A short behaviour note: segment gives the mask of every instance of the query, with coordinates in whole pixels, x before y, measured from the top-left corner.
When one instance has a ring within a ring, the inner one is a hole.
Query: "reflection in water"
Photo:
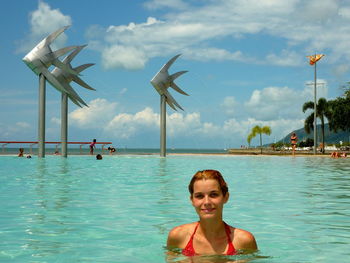
[[[71,186],[71,179],[68,175],[69,171],[66,158],[61,158],[60,162],[52,169],[52,164],[48,164],[46,159],[38,159],[36,172],[33,172],[31,179],[34,193],[33,203],[34,209],[31,209],[30,214],[25,215],[28,217],[26,231],[28,235],[27,240],[27,244],[23,247],[31,250],[34,257],[41,257],[48,256],[60,253],[67,244],[57,240],[62,240],[59,236],[68,236],[73,229],[68,225],[69,213],[67,209],[68,204],[72,199],[70,188]],[[51,165],[49,170],[49,165]]]
[[[350,241],[349,237],[343,233],[350,231],[350,210],[344,207],[350,207],[350,168],[348,164],[348,160],[328,158],[315,158],[304,164],[307,172],[305,176],[305,186],[300,191],[303,202],[300,208],[302,212],[301,217],[296,219],[302,222],[306,227],[303,236],[309,238],[308,249],[311,251],[318,250],[319,244],[327,241],[328,245],[327,250],[331,251],[343,246],[345,251]]]
[[[167,159],[165,158],[159,158],[159,165],[158,169],[159,175],[160,176],[162,177],[167,175]]]
[[[157,202],[157,207],[159,207],[159,216],[170,219],[171,217],[172,210],[168,208],[171,207],[171,203],[174,199],[174,193],[172,187],[172,180],[175,179],[171,176],[176,176],[171,169],[171,167],[168,163],[168,158],[159,158],[158,175],[158,180],[157,184],[159,188],[159,199]],[[167,234],[168,229],[170,224],[171,226],[174,220],[170,220],[163,222],[160,221],[153,225],[158,229],[158,230],[161,235]]]
[[[231,256],[221,255],[205,255],[190,257],[185,256],[181,254],[181,249],[174,249],[168,250],[168,247],[163,247],[164,251],[165,259],[167,263],[245,263],[252,262],[258,259],[267,259],[271,258],[267,256],[263,256],[258,252],[247,254],[243,254]]]

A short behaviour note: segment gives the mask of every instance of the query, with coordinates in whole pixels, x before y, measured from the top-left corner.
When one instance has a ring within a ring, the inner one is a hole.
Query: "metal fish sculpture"
[[[59,68],[74,75],[79,74],[76,72],[58,59],[61,56],[78,47],[79,46],[72,46],[66,47],[52,52],[50,45],[60,34],[66,30],[70,26],[66,26],[54,32],[44,39],[36,46],[23,58],[23,62],[30,68],[31,68],[34,73],[38,75],[43,74],[49,83],[59,90],[63,92],[68,92],[61,84],[48,70],[48,69],[52,64]]]
[[[71,70],[69,72],[61,69],[62,68],[56,67],[54,68],[51,73],[61,84],[67,92],[68,98],[79,107],[82,107],[81,104],[88,106],[75,91],[71,86],[70,82],[74,81],[81,86],[87,89],[92,90],[96,90],[90,86],[75,74],[72,74],[71,71],[78,73],[82,72],[85,69],[94,65],[93,63],[83,65],[73,68],[70,63],[73,59],[86,45],[82,45],[84,46],[79,46],[62,61],[65,66]]]
[[[175,110],[177,110],[176,108],[183,110],[183,109],[176,101],[171,95],[168,90],[169,87],[173,88],[176,91],[184,95],[190,96],[189,95],[177,86],[174,81],[176,78],[189,71],[182,71],[169,75],[168,70],[170,67],[174,62],[181,54],[178,54],[168,61],[153,78],[152,77],[151,83],[153,86],[162,97],[163,94],[166,98],[166,101],[169,106]]]

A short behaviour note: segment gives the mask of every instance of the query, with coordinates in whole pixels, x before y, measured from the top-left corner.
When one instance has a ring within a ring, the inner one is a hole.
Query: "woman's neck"
[[[200,220],[199,232],[203,235],[208,239],[217,238],[217,237],[222,235],[222,233],[225,233],[225,224],[222,219],[218,220],[216,219],[214,220]]]

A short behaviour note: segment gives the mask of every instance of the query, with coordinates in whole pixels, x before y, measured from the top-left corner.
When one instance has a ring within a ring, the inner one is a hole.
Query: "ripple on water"
[[[257,239],[260,252],[249,256],[253,262],[325,262],[335,257],[338,262],[347,262],[349,258],[348,248],[350,240],[350,170],[347,159],[313,158],[226,156],[171,156],[164,158],[153,156],[105,156],[103,160],[97,162],[93,156],[72,156],[67,159],[49,155],[43,161],[34,157],[30,160],[1,156],[0,161],[0,201],[0,230],[1,240],[6,240],[0,248],[0,261],[5,262],[164,262],[164,247],[168,231],[176,225],[198,220],[189,200],[187,185],[192,175],[199,169],[220,169],[228,183],[231,197],[225,207],[224,218],[227,223],[251,231]]]

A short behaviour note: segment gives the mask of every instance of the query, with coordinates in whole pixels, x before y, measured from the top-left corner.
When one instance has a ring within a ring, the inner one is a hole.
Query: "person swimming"
[[[116,152],[116,149],[115,148],[111,146],[112,147],[109,147],[107,148],[109,152],[110,156],[111,155]]]
[[[223,221],[223,210],[224,204],[229,200],[229,194],[227,184],[219,171],[213,170],[203,170],[196,173],[192,178],[189,185],[190,199],[199,217],[199,221],[174,227],[168,234],[167,245],[168,249],[181,249],[183,255],[191,257],[197,255],[235,255],[240,250],[252,252],[257,250],[257,244],[254,236],[248,231],[230,226]]]

